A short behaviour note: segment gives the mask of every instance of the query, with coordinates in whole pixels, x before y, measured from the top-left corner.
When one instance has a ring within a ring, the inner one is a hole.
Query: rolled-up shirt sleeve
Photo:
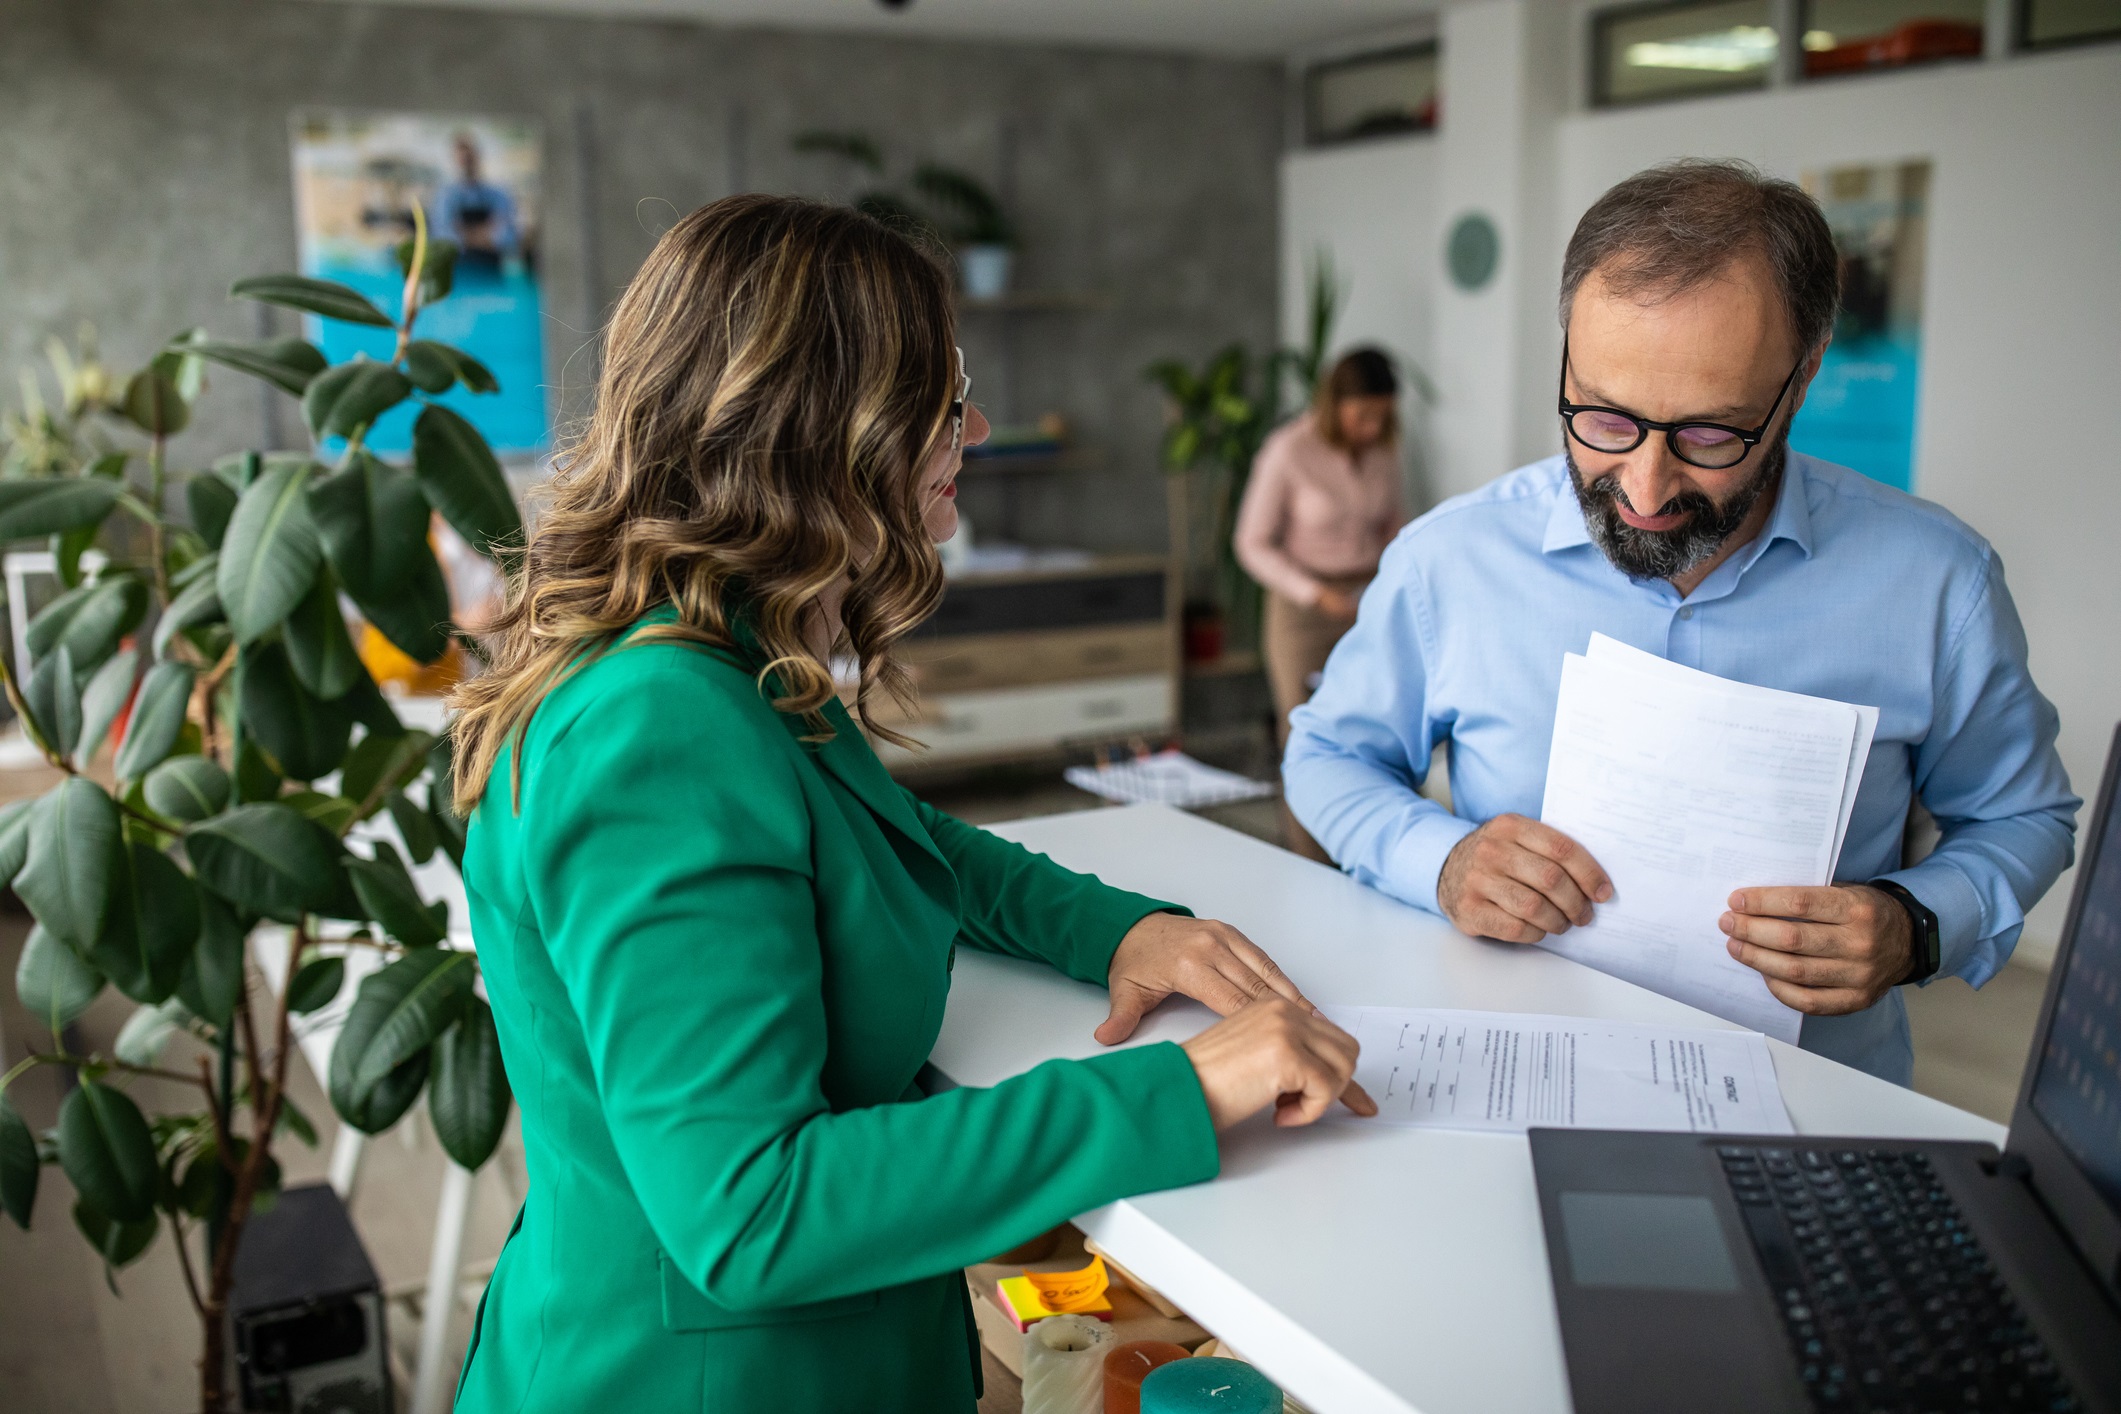
[[[1436,651],[1432,627],[1422,605],[1422,579],[1411,563],[1394,566],[1404,551],[1395,547],[1362,602],[1356,624],[1335,648],[1317,694],[1290,716],[1291,732],[1283,764],[1284,791],[1292,813],[1342,867],[1359,881],[1417,907],[1438,913],[1437,880],[1446,855],[1475,825],[1420,795],[1436,744],[1448,735],[1450,724],[1430,712],[1426,663]]]
[[[1941,838],[1933,852],[1917,864],[1885,876],[1905,887],[1938,916],[1941,945],[1939,976],[1956,975],[1979,987],[2009,961],[2027,912],[2073,859],[2075,819],[2082,802],[2072,791],[2055,746],[2059,716],[2030,678],[2027,639],[2004,579],[2001,561],[1991,553],[1983,579],[1954,629],[1937,678],[1931,731],[1915,752],[1915,791],[1938,823]]]

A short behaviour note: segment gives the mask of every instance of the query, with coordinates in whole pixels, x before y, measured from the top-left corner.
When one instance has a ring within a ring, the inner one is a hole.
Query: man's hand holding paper
[[[1814,1015],[1838,1015],[1863,1010],[1909,974],[1913,960],[1913,927],[1906,911],[1889,895],[1866,884],[1823,887],[1750,888],[1734,892],[1719,922],[1731,957],[1763,974],[1769,991],[1791,1009]]]

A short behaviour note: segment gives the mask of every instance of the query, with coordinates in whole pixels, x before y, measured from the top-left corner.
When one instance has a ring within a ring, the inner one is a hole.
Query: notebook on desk
[[[2116,733],[2006,1146],[1872,1139],[1531,1130],[1531,1148],[1572,1394],[1577,1414],[1658,1414],[1662,1411],[2121,1411],[2121,791],[2121,732]]]

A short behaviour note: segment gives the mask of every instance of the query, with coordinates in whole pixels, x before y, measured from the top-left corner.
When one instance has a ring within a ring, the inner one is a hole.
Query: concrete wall
[[[2114,236],[2121,226],[2121,47],[2107,46],[2060,54],[1806,85],[1761,94],[1573,116],[1560,128],[1561,215],[1567,227],[1613,180],[1677,155],[1737,155],[1790,178],[1821,167],[1928,157],[1933,163],[1914,490],[1954,511],[1997,546],[2028,632],[2035,679],[2061,713],[2063,757],[2079,794],[2093,795],[2121,705],[2121,560],[2113,548],[2121,526],[2121,395],[2121,267]],[[2066,876],[2029,919],[2026,955],[2047,956],[2061,929],[2072,879]]]
[[[0,375],[40,359],[45,339],[93,321],[114,364],[132,366],[173,332],[197,323],[227,337],[259,333],[261,313],[224,295],[239,276],[293,267],[294,239],[287,134],[289,112],[303,106],[533,115],[544,125],[550,219],[545,252],[548,370],[562,406],[577,412],[594,363],[584,346],[641,257],[677,214],[737,189],[846,195],[847,183],[829,163],[790,152],[789,137],[809,127],[863,128],[901,161],[948,160],[998,184],[1027,236],[1020,285],[1102,295],[1092,312],[968,318],[963,337],[978,397],[1005,418],[1059,409],[1109,454],[1104,471],[1022,488],[1006,507],[997,488],[967,488],[966,509],[985,527],[1012,511],[1025,537],[1105,548],[1161,548],[1165,501],[1154,458],[1162,411],[1139,370],[1157,356],[1199,357],[1236,338],[1262,347],[1275,333],[1275,200],[1284,78],[1274,64],[1006,44],[911,41],[523,14],[241,0],[0,0]],[[226,374],[178,451],[195,461],[260,439],[268,396]],[[291,438],[300,424],[283,400],[276,426]]]

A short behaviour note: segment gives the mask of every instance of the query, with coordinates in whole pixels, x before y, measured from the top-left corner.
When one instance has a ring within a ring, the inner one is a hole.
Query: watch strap
[[[1869,881],[1871,886],[1889,895],[1905,910],[1911,922],[1913,961],[1909,972],[1901,981],[1902,985],[1924,982],[1936,974],[1941,966],[1941,934],[1937,916],[1904,886],[1892,880],[1880,878]]]

